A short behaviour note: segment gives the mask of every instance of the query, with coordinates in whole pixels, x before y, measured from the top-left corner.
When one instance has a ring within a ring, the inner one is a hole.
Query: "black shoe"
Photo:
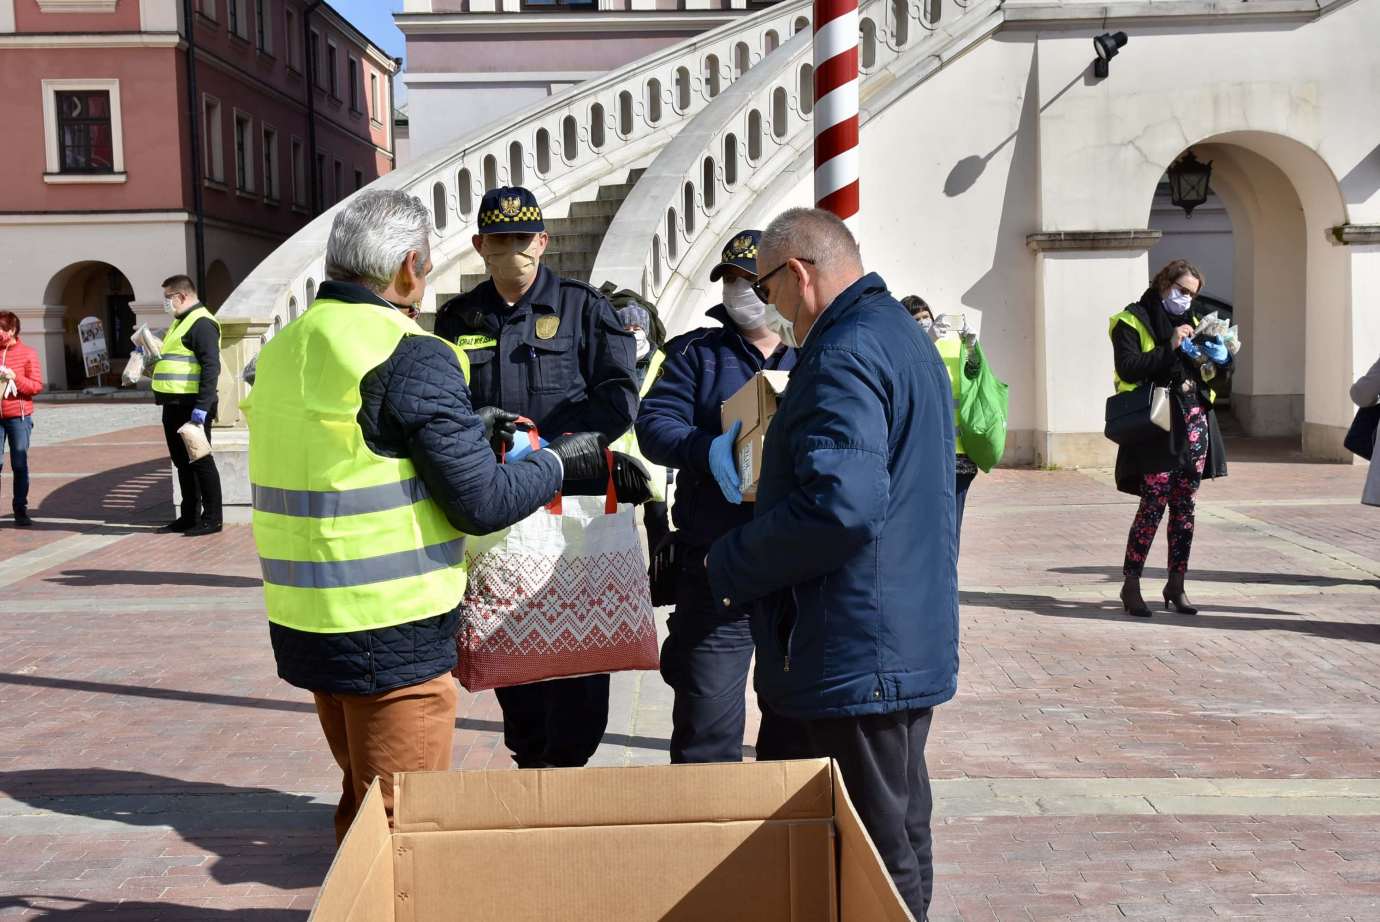
[[[1132,616],[1148,618],[1152,616],[1152,612],[1144,601],[1140,591],[1139,578],[1128,576],[1124,578],[1123,588],[1120,595],[1125,611]]]
[[[1198,615],[1198,609],[1190,604],[1184,590],[1184,574],[1170,574],[1168,581],[1163,591],[1163,597],[1166,609],[1172,610],[1184,615]]]
[[[14,525],[17,527],[27,528],[33,526],[33,521],[27,513],[27,511],[19,510],[14,512]]]
[[[223,527],[221,522],[217,522],[203,521],[203,522],[185,531],[183,536],[190,537],[196,537],[209,535],[220,533]]]
[[[165,525],[159,529],[159,533],[184,533],[198,524],[193,520],[179,518]]]

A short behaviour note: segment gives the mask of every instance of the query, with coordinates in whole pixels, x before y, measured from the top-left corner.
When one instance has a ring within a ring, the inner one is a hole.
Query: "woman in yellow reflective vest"
[[[1152,615],[1141,594],[1140,577],[1166,507],[1170,514],[1167,582],[1162,593],[1165,606],[1182,614],[1196,614],[1186,595],[1184,585],[1194,533],[1196,494],[1202,479],[1226,476],[1225,453],[1214,409],[1216,390],[1231,372],[1231,355],[1219,338],[1195,343],[1194,331],[1201,319],[1192,304],[1203,283],[1203,273],[1182,258],[1163,267],[1139,301],[1112,316],[1109,327],[1115,365],[1114,390],[1122,393],[1145,385],[1169,388],[1171,431],[1147,442],[1119,447],[1116,465],[1117,489],[1140,497],[1140,504],[1129,534],[1124,559],[1121,598],[1126,613],[1146,618]]]

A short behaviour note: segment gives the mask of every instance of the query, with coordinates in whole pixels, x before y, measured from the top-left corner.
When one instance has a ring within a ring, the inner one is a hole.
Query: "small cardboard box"
[[[789,379],[789,371],[760,371],[721,405],[721,423],[725,432],[737,421],[742,421],[742,427],[735,443],[735,456],[741,484],[741,494],[745,501],[755,500],[761,470],[763,442],[770,422],[776,412],[781,395],[785,392]]]
[[[791,762],[608,768],[401,773],[395,777],[395,829],[390,831],[376,780],[333,861],[309,922],[818,922],[913,922],[851,804],[836,765],[826,760]]]

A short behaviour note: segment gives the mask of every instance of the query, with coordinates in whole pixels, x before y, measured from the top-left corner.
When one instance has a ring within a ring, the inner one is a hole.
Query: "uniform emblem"
[[[520,213],[522,206],[520,197],[516,195],[512,195],[500,197],[499,206],[500,210],[503,215],[509,218],[514,218]]]
[[[553,315],[544,315],[536,318],[535,329],[537,337],[544,340],[552,339],[556,334],[558,330],[560,322],[560,317]]]
[[[752,237],[744,235],[734,240],[730,245],[730,249],[734,258],[748,257],[754,248]]]

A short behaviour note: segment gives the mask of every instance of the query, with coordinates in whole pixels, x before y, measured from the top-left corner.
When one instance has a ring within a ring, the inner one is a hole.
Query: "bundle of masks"
[[[1193,340],[1198,345],[1220,338],[1230,355],[1236,355],[1241,347],[1239,327],[1220,316],[1214,311],[1202,318],[1195,328]],[[1198,364],[1203,382],[1213,381],[1217,374],[1216,365],[1200,352],[1193,360]]]

